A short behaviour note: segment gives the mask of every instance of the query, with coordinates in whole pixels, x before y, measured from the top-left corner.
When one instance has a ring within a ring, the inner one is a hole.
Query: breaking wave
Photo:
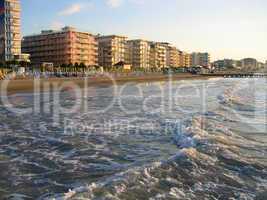
[[[247,98],[244,102],[241,96],[232,96],[230,89],[225,91],[224,96],[218,96],[219,106],[216,110],[207,112],[201,115],[195,116],[191,119],[183,122],[184,128],[182,132],[175,131],[173,135],[173,140],[180,150],[173,156],[166,160],[158,162],[151,163],[141,167],[133,168],[121,173],[119,173],[103,181],[95,182],[89,185],[71,190],[67,193],[56,199],[77,199],[81,198],[90,199],[147,199],[151,200],[172,199],[189,199],[193,200],[208,199],[238,199],[243,200],[266,199],[267,184],[267,139],[265,129],[262,129],[263,132],[255,132],[254,124],[246,124],[246,133],[254,131],[255,137],[250,137],[244,133],[244,122],[239,118],[232,114],[236,112],[242,110],[242,106],[251,107],[255,104],[247,104]],[[266,129],[267,123],[263,119],[259,121]],[[261,134],[261,138],[257,141],[257,134]],[[239,106],[232,107],[234,103]],[[227,105],[229,109],[225,109]]]
[[[266,83],[262,80],[247,84],[247,80],[225,80],[217,79],[208,81],[211,85],[208,92],[208,106],[206,112],[199,112],[199,100],[181,100],[175,104],[190,109],[191,113],[182,112],[175,108],[173,115],[162,114],[144,113],[133,122],[137,127],[146,124],[146,120],[155,122],[158,126],[154,132],[145,129],[137,134],[127,135],[124,130],[118,130],[112,134],[92,134],[88,137],[82,130],[76,135],[63,135],[61,127],[46,127],[41,123],[50,122],[50,116],[38,116],[14,117],[10,121],[10,114],[1,109],[0,116],[9,122],[5,124],[0,122],[0,126],[4,133],[0,141],[0,165],[1,169],[0,178],[9,177],[8,183],[1,181],[0,195],[8,199],[56,199],[60,200],[83,199],[97,200],[106,199],[110,200],[137,199],[159,200],[168,199],[185,199],[196,200],[217,199],[260,200],[267,199],[267,154]],[[79,124],[85,121],[92,125],[100,120],[109,118],[124,119],[133,118],[119,111],[115,104],[115,108],[105,115],[76,115],[67,116]],[[165,132],[166,119],[179,120],[179,125]],[[97,89],[102,99],[108,94],[108,88]],[[92,100],[94,106],[99,107],[101,101],[96,97]],[[133,100],[129,100],[127,105],[135,107],[139,103]],[[203,81],[195,81],[194,84],[198,87],[202,87]],[[156,93],[149,86],[147,93]],[[130,133],[135,132],[131,128]],[[186,92],[191,89],[187,87]],[[38,122],[38,127],[34,125]]]

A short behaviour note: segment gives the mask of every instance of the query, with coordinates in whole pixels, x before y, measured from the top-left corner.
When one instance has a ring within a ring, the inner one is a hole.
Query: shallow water
[[[267,87],[265,79],[211,79],[206,80],[167,82],[132,84],[115,87],[93,87],[85,89],[82,94],[82,98],[75,98],[75,91],[70,89],[60,93],[58,105],[54,94],[45,93],[41,94],[38,109],[36,109],[36,95],[24,94],[10,96],[9,101],[19,110],[9,109],[2,103],[0,109],[0,199],[126,199],[234,199],[267,199],[267,106]],[[68,110],[64,113],[58,107],[71,108],[75,103],[79,104],[73,113]],[[35,111],[24,113],[25,109],[35,107]]]

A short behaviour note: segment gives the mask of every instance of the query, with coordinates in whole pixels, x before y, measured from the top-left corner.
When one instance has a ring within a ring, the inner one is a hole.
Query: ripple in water
[[[210,199],[266,199],[267,183],[267,164],[266,107],[266,83],[264,79],[255,80],[251,83],[247,80],[211,80],[205,81],[189,81],[175,82],[172,89],[173,106],[171,111],[165,112],[155,112],[155,109],[164,108],[169,105],[169,97],[155,98],[148,101],[145,110],[141,104],[148,96],[160,94],[159,85],[165,92],[169,89],[167,83],[139,84],[143,90],[143,96],[134,99],[125,98],[123,104],[128,109],[142,111],[127,114],[122,110],[119,103],[115,102],[110,109],[103,113],[92,114],[94,110],[98,110],[109,103],[114,97],[113,88],[109,87],[90,88],[88,92],[90,97],[82,99],[90,105],[87,110],[80,110],[74,113],[64,114],[57,125],[53,124],[53,113],[29,114],[15,114],[6,110],[2,105],[0,109],[1,120],[0,125],[0,199],[136,199],[189,199],[193,200]],[[203,84],[209,86],[205,93],[196,98],[182,97],[177,96],[177,87],[182,94],[193,94],[188,84],[194,84],[195,88],[203,89]],[[33,95],[27,94],[19,98],[15,96],[10,97],[17,106],[27,107],[33,106]],[[75,134],[66,133],[63,126],[67,120],[83,126],[75,128]],[[67,92],[62,95],[62,105],[73,105],[73,99]],[[136,85],[130,85],[127,91],[127,95],[136,95]],[[52,106],[52,101],[42,100],[41,105]],[[108,123],[110,127],[100,127]]]

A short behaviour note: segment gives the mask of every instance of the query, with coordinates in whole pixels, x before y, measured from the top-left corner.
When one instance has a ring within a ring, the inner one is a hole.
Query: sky
[[[23,35],[34,34],[47,29],[59,29],[64,26],[74,26],[82,31],[86,31],[96,34],[118,34],[127,36],[131,39],[143,39],[155,41],[167,42],[171,43],[180,49],[189,52],[209,52],[213,60],[226,58],[239,59],[246,57],[253,57],[263,62],[267,59],[267,0],[21,0],[22,8],[22,29]]]

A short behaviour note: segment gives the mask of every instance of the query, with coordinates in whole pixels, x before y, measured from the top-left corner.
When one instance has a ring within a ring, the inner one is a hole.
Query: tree
[[[67,65],[68,71],[69,72],[73,71],[73,65],[74,64],[70,63]]]
[[[80,63],[79,68],[81,68],[84,74],[86,66],[84,63]]]
[[[62,64],[60,65],[61,71],[66,72],[67,64]]]
[[[17,66],[21,63],[17,60],[12,60],[11,63],[13,66]]]
[[[65,64],[61,64],[60,67],[62,68],[66,68],[68,66]]]
[[[20,61],[19,64],[20,66],[25,68],[28,67],[29,63],[26,61]]]
[[[4,63],[2,62],[0,62],[0,67],[1,69],[4,68]]]
[[[76,62],[74,65],[74,71],[77,72],[79,67],[79,64]]]

